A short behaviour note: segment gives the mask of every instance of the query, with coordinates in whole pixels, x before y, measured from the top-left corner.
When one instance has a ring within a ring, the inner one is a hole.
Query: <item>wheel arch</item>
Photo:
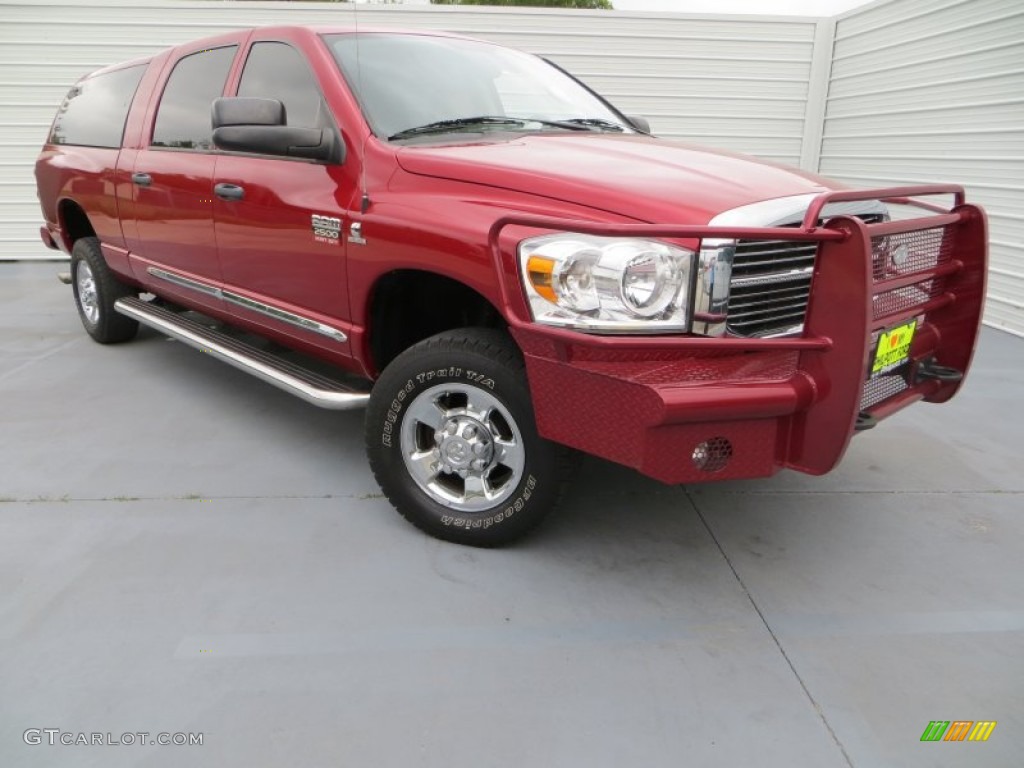
[[[69,198],[62,198],[58,204],[57,213],[61,240],[65,251],[69,253],[77,240],[83,237],[96,237],[95,230],[84,209],[75,201]]]
[[[420,341],[441,332],[462,327],[483,327],[505,329],[506,323],[500,312],[488,298],[465,283],[451,277],[424,269],[399,269],[382,274],[373,282],[367,306],[367,338],[365,344],[366,360],[375,373],[379,373],[399,354]]]

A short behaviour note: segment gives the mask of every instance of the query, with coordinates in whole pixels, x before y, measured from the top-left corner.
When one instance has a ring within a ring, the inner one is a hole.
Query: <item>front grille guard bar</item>
[[[691,355],[787,350],[799,353],[798,371],[785,385],[790,396],[778,398],[778,413],[759,413],[783,419],[786,438],[780,445],[778,463],[818,475],[827,471],[839,461],[855,431],[869,359],[872,333],[907,319],[927,314],[929,319],[918,332],[911,353],[912,365],[907,389],[869,409],[872,419],[881,419],[918,400],[945,401],[957,391],[961,383],[916,378],[915,370],[924,365],[941,364],[965,373],[970,365],[984,302],[987,249],[986,221],[982,209],[964,202],[964,189],[955,184],[825,192],[810,203],[801,229],[644,224],[614,224],[515,214],[500,218],[490,227],[489,242],[499,281],[501,309],[513,334],[523,343],[541,341],[560,362],[571,362],[574,349],[587,348],[595,352],[647,351]],[[539,231],[561,231],[604,236],[652,237],[675,240],[730,239],[772,239],[819,244],[803,332],[800,337],[762,338],[706,337],[689,335],[661,336],[604,336],[534,324],[519,276],[516,251],[518,241]],[[872,238],[940,227],[956,239],[955,259],[950,263],[873,283],[872,274]],[[829,203],[877,200],[919,207],[926,215],[918,218],[869,224],[851,216],[837,216],[817,227],[821,210]],[[901,285],[939,277],[946,279],[946,291],[925,303],[876,318],[873,311],[873,296]],[[757,387],[734,393],[726,383],[720,386],[722,398],[758,398]],[[938,195],[953,195],[953,208],[947,209],[913,198]]]
[[[490,227],[488,238],[498,280],[502,313],[512,328],[540,331],[554,340],[594,347],[622,349],[664,348],[693,349],[719,349],[725,351],[752,351],[769,349],[826,350],[832,346],[832,340],[804,331],[801,338],[744,338],[689,336],[657,336],[653,337],[603,336],[565,329],[542,326],[533,323],[520,281],[514,242],[503,242],[502,234],[509,227],[518,226],[532,230],[572,232],[599,236],[646,237],[680,240],[725,239],[766,239],[818,243],[844,243],[851,238],[849,232],[816,225],[823,208],[830,203],[876,200],[913,206],[937,215],[903,221],[868,225],[869,238],[958,223],[964,214],[956,212],[964,203],[964,189],[958,185],[920,185],[868,190],[845,190],[822,193],[811,202],[800,230],[789,227],[730,227],[699,225],[615,224],[532,215],[513,214],[499,218]],[[913,197],[952,194],[956,203],[951,211]],[[866,261],[870,259],[869,253],[860,252]]]

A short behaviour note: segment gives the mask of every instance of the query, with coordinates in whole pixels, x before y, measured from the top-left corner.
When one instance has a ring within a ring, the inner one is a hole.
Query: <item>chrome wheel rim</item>
[[[76,270],[76,283],[79,305],[86,319],[91,325],[95,325],[99,319],[100,311],[95,278],[89,264],[84,261],[79,261]]]
[[[500,505],[512,495],[521,480],[525,465],[525,450],[520,430],[506,407],[490,393],[471,385],[453,383],[434,386],[417,395],[408,405],[401,427],[401,449],[406,468],[417,486],[436,502],[445,506],[469,512],[485,511]]]

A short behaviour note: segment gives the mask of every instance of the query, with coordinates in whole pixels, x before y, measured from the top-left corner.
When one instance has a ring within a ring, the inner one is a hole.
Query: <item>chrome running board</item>
[[[334,410],[348,410],[366,407],[370,392],[361,391],[254,347],[216,330],[208,328],[173,311],[133,297],[117,299],[114,306],[117,312],[140,322],[255,376],[316,406]]]

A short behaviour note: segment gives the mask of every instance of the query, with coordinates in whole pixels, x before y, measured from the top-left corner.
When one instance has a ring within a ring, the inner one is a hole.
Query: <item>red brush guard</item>
[[[491,245],[502,284],[505,317],[524,354],[538,428],[546,438],[625,465],[667,483],[770,476],[783,466],[818,475],[834,468],[858,427],[870,426],[918,400],[943,403],[957,392],[969,367],[978,334],[986,286],[987,239],[985,214],[977,206],[965,204],[962,187],[939,185],[825,193],[812,201],[801,229],[601,224],[526,216],[503,217],[491,229]],[[688,336],[599,336],[533,324],[519,279],[515,251],[517,241],[539,230],[659,238],[694,242],[702,238],[795,240],[819,243],[802,336],[772,339]],[[821,227],[814,226],[825,204],[861,200],[912,204],[929,212],[924,218],[868,225],[853,216],[836,216]],[[868,378],[879,335],[917,318],[908,361],[899,370]],[[954,207],[948,211],[909,197],[954,194]]]

